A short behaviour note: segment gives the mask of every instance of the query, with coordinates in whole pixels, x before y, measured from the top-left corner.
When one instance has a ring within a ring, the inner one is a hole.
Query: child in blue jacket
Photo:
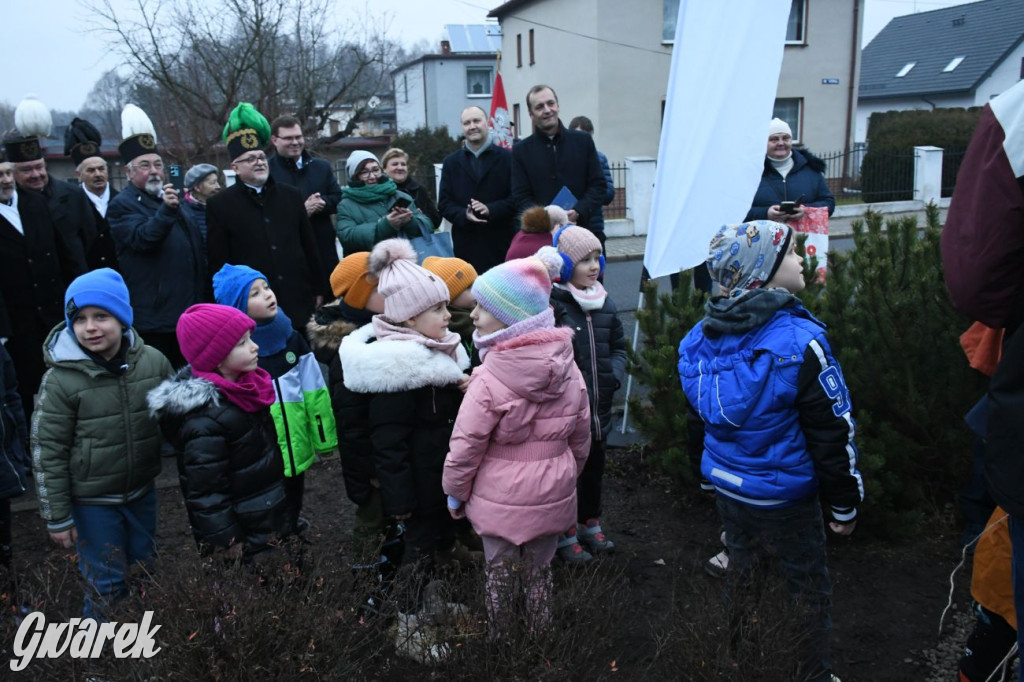
[[[804,289],[802,257],[795,252],[795,238],[791,227],[770,221],[757,221],[722,227],[712,240],[707,267],[721,294],[708,302],[705,318],[689,332],[680,345],[679,373],[688,401],[706,425],[701,473],[713,483],[730,558],[729,579],[747,585],[761,554],[771,554],[778,562],[792,596],[810,608],[811,615],[794,679],[816,682],[835,680],[830,663],[831,583],[826,564],[825,534],[819,495],[829,504],[830,530],[848,536],[856,525],[856,508],[863,498],[863,485],[858,469],[850,398],[842,373],[830,349],[823,324],[810,315],[795,295]]]

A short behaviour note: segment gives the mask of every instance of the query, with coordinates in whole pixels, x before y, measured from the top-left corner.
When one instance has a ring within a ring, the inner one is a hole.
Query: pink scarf
[[[606,301],[607,293],[600,281],[596,283],[592,286],[585,289],[581,289],[569,282],[568,283],[555,285],[560,286],[568,291],[576,301],[583,311],[588,312],[601,309]]]
[[[383,316],[378,314],[373,317],[372,322],[374,334],[379,341],[384,339],[406,341],[418,343],[428,348],[448,355],[453,361],[458,362],[457,351],[461,344],[461,338],[457,333],[449,331],[442,339],[438,340],[430,338],[409,328],[395,325],[387,321]]]
[[[200,371],[193,368],[192,375],[210,381],[226,399],[247,413],[254,413],[267,408],[275,402],[276,396],[273,382],[269,374],[261,368],[240,375],[237,381],[232,382],[215,372]]]
[[[526,333],[544,329],[551,329],[555,327],[553,308],[549,307],[540,313],[526,319],[487,335],[480,335],[478,331],[474,329],[473,338],[474,344],[482,361],[493,346]]]

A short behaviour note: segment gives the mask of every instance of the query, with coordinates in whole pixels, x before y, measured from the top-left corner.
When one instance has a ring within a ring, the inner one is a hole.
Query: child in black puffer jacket
[[[307,324],[307,336],[316,359],[328,367],[328,386],[335,419],[344,486],[347,496],[357,506],[353,535],[360,558],[376,545],[384,529],[380,494],[369,430],[369,394],[353,392],[346,387],[339,348],[346,337],[370,323],[374,314],[384,312],[384,299],[376,289],[376,279],[369,274],[368,264],[369,252],[358,252],[348,255],[337,264],[330,277],[332,291],[337,300],[318,308]]]
[[[626,364],[626,344],[622,326],[615,305],[598,279],[605,267],[599,239],[589,230],[570,224],[555,232],[554,243],[565,264],[552,290],[551,299],[557,325],[571,327],[575,332],[573,343],[575,360],[586,382],[591,404],[591,451],[577,485],[578,508],[578,529],[574,525],[559,541],[558,555],[569,562],[584,562],[591,559],[593,553],[613,551],[615,544],[606,538],[599,519],[602,511],[601,489],[605,463],[606,439],[611,430],[611,413],[613,393],[620,387]]]
[[[275,400],[274,386],[268,373],[258,367],[258,348],[249,337],[256,323],[235,308],[213,304],[196,304],[185,310],[177,324],[177,336],[183,355],[190,365],[148,393],[150,413],[158,417],[164,435],[177,451],[180,482],[193,534],[203,556],[223,553],[227,559],[250,558],[266,550],[273,538],[293,533],[287,510],[280,451],[269,409]]]

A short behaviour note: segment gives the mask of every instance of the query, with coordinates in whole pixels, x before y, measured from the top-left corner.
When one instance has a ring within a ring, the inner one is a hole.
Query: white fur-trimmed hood
[[[346,388],[357,393],[388,393],[415,389],[427,386],[446,386],[457,382],[469,367],[469,356],[460,344],[457,349],[457,363],[446,354],[411,341],[386,340],[376,340],[371,323],[365,325],[344,338],[339,349]]]

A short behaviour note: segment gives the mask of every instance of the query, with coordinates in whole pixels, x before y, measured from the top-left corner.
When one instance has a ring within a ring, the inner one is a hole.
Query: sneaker
[[[580,545],[575,526],[565,534],[559,537],[556,555],[567,563],[576,564],[580,564],[588,562],[592,560],[593,556]]]
[[[723,550],[705,562],[704,565],[705,572],[712,577],[719,578],[725,577],[728,569],[729,560],[728,549]]]
[[[579,540],[591,554],[605,553],[614,551],[614,543],[607,539],[597,518],[591,518],[581,525],[579,535]]]
[[[311,522],[305,517],[300,516],[296,518],[295,527],[295,534],[302,534],[312,526]]]

